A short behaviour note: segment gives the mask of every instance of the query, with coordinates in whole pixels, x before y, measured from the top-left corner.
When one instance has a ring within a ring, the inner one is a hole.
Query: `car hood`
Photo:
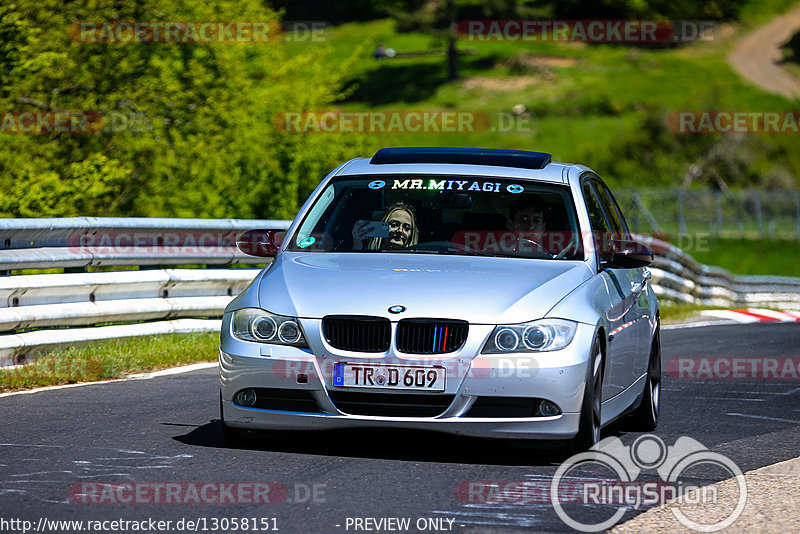
[[[278,256],[263,276],[258,287],[259,305],[264,309],[277,314],[307,318],[320,318],[326,315],[363,315],[385,317],[394,320],[417,317],[460,319],[476,324],[506,324],[527,321],[542,317],[561,299],[591,276],[591,271],[585,263],[572,261],[409,254],[375,253],[284,253]],[[389,313],[388,309],[397,304],[407,309],[399,315]]]

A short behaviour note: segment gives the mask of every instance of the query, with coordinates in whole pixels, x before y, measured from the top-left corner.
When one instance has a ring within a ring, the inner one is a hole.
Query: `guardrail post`
[[[793,194],[795,202],[795,229],[796,239],[800,241],[800,194],[796,190]]]
[[[759,235],[759,238],[764,239],[764,233],[761,201],[758,192],[754,191],[753,193],[755,204],[756,217]]]

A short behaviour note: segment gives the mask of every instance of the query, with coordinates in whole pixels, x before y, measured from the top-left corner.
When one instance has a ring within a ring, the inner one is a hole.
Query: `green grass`
[[[12,369],[0,370],[0,392],[13,390],[121,378],[127,375],[202,362],[215,361],[218,356],[219,332],[204,332],[188,334],[168,334],[88,343],[84,345],[71,347],[40,356],[27,365]]]
[[[735,274],[750,275],[776,275],[800,277],[800,241],[767,239],[761,240],[729,239],[723,238],[710,238],[706,241],[699,241],[691,248],[687,247],[686,251],[700,263],[719,266]]]
[[[397,33],[391,20],[344,24],[325,31],[325,43],[291,42],[283,44],[290,54],[326,54],[333,70],[353,59],[348,98],[328,107],[354,111],[373,110],[455,110],[485,112],[494,118],[522,103],[531,115],[527,127],[503,132],[497,129],[474,132],[443,133],[365,134],[366,144],[371,150],[387,146],[467,146],[543,150],[552,153],[555,160],[578,161],[593,167],[614,187],[628,186],[679,185],[682,175],[668,176],[672,184],[656,183],[657,178],[649,175],[612,175],[603,167],[610,166],[609,156],[621,141],[638,132],[649,109],[669,111],[711,109],[791,111],[797,103],[768,93],[743,80],[729,65],[726,57],[739,37],[795,5],[796,0],[752,0],[743,7],[739,23],[717,40],[670,49],[650,49],[626,46],[552,42],[493,42],[459,41],[461,80],[447,82],[443,45],[422,33]],[[217,355],[218,333],[155,336],[95,343],[49,354],[20,369],[0,372],[0,390],[16,389],[122,377],[127,374],[204,361],[213,361]],[[800,276],[800,244],[796,241],[727,239],[711,238],[682,245],[700,263],[720,266],[736,274],[765,274]],[[800,164],[794,135],[750,134],[777,147],[780,163],[797,176]],[[664,320],[685,317],[704,308],[696,306],[664,303],[662,310]],[[375,61],[371,53],[380,42],[401,54],[392,60]],[[531,82],[513,90],[503,90],[519,81],[524,76]],[[531,57],[546,61],[544,67],[526,64]]]
[[[743,25],[749,28],[766,23],[777,13],[782,13],[793,7],[798,2],[795,0],[764,0],[762,1],[751,1],[744,5],[740,13],[740,19]]]
[[[750,1],[745,5],[738,23],[725,23],[715,39],[675,48],[653,49],[631,46],[535,41],[459,41],[461,80],[447,82],[445,55],[401,57],[376,62],[370,54],[380,42],[402,54],[443,48],[427,34],[395,32],[393,20],[352,23],[330,29],[326,44],[292,43],[293,51],[308,53],[316,46],[329,51],[331,64],[341,64],[356,55],[348,98],[328,107],[352,111],[453,110],[485,112],[495,119],[500,113],[510,117],[513,107],[522,103],[531,115],[527,127],[501,131],[494,127],[485,131],[449,133],[423,132],[365,134],[367,148],[373,150],[387,146],[470,146],[550,151],[555,160],[584,162],[600,173],[612,188],[679,187],[690,162],[697,157],[696,137],[675,135],[684,149],[673,162],[674,154],[653,152],[654,172],[647,173],[648,165],[632,165],[629,173],[621,158],[647,158],[647,151],[628,156],[619,151],[626,141],[649,137],[643,125],[648,116],[682,110],[795,110],[796,102],[768,93],[740,77],[727,61],[729,53],[742,36],[794,6],[797,0]],[[695,242],[686,250],[702,262],[723,267],[736,274],[772,274],[800,276],[797,242],[716,239],[701,247]],[[794,136],[779,134],[747,134],[751,144],[727,150],[753,155],[749,167],[753,176],[768,177],[773,170],[788,174],[797,189],[800,161]],[[664,231],[676,233],[676,221],[665,220]],[[699,222],[686,230],[692,232],[709,230]],[[544,67],[525,63],[531,58],[545,61]],[[778,228],[779,236],[794,229],[793,224]],[[503,90],[526,78],[530,83]],[[752,233],[756,230],[745,224],[744,231]]]
[[[447,82],[444,56],[406,57],[377,61],[370,56],[374,46],[382,42],[401,53],[441,48],[429,35],[396,33],[391,20],[349,24],[331,29],[327,43],[291,44],[297,52],[308,52],[313,45],[329,50],[332,65],[343,63],[357,51],[352,84],[353,93],[345,102],[330,106],[351,110],[428,110],[451,109],[486,112],[490,114],[509,113],[514,105],[523,104],[531,113],[531,131],[507,132],[496,131],[448,133],[424,132],[400,134],[381,133],[371,136],[375,147],[395,145],[459,145],[548,150],[558,159],[596,165],[603,159],[598,157],[626,133],[638,128],[643,110],[650,106],[662,108],[666,111],[705,108],[791,110],[794,103],[781,97],[769,94],[741,79],[728,64],[727,55],[738,34],[674,49],[649,49],[624,46],[552,42],[459,42],[459,48],[470,53],[461,57],[461,81]],[[521,74],[534,80],[528,87],[508,92],[482,86],[481,79],[514,81]],[[545,71],[509,66],[518,57],[562,58],[563,63],[545,67]],[[765,9],[750,10],[759,14],[782,11],[786,5],[776,1]],[[611,182],[640,183],[644,177],[609,177]]]

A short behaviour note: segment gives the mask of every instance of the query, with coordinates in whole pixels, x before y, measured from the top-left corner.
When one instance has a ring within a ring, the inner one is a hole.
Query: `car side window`
[[[598,198],[594,191],[594,189],[588,180],[583,183],[582,189],[593,233],[594,233],[596,243],[599,237],[610,234],[610,228],[602,209]]]
[[[583,184],[582,188],[592,228],[592,234],[596,250],[600,253],[601,257],[607,255],[611,250],[611,240],[615,239],[615,235],[612,230],[608,218],[605,214],[598,196],[592,183],[587,179]]]
[[[599,197],[602,208],[606,214],[613,233],[616,239],[626,239],[630,237],[627,225],[618,206],[614,200],[612,195],[606,186],[597,180],[592,180],[592,184]]]

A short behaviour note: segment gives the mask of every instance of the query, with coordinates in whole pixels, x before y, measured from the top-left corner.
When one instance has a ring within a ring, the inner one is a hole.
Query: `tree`
[[[271,117],[286,110],[309,110],[336,101],[348,66],[331,70],[323,48],[290,57],[277,42],[234,43],[93,43],[69,33],[77,21],[275,21],[279,16],[256,0],[212,0],[201,3],[146,0],[79,2],[19,0],[0,9],[0,111],[51,113],[58,111],[86,112],[103,118],[101,131],[27,134],[0,133],[0,216],[55,216],[98,215],[292,218],[299,204],[327,171],[356,150],[359,138],[334,139],[322,150],[323,140],[274,130]],[[310,176],[301,175],[298,169],[309,169]]]
[[[446,45],[447,65],[447,77],[450,82],[459,78],[458,26],[461,21],[487,19],[536,18],[550,11],[537,5],[541,2],[526,0],[491,0],[487,1],[471,0],[408,0],[397,3],[389,12],[397,21],[397,31],[418,31],[431,34],[437,41]]]

